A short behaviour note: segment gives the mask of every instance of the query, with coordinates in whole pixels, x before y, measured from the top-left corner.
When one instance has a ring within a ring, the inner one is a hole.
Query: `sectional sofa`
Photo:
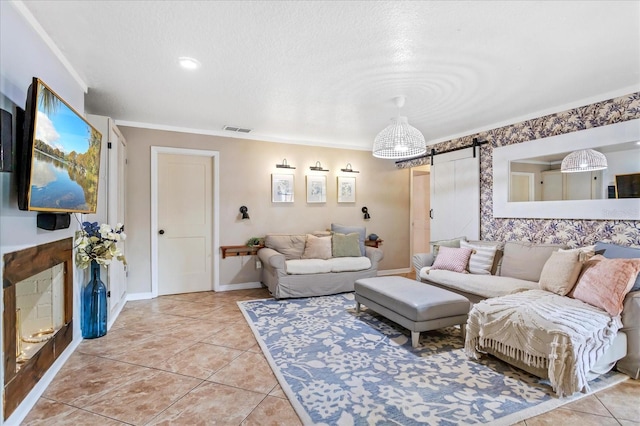
[[[413,260],[417,280],[464,295],[474,304],[487,299],[502,297],[508,300],[509,295],[521,294],[529,290],[540,291],[542,281],[557,278],[550,275],[551,269],[541,278],[545,269],[551,267],[547,263],[554,252],[566,249],[564,246],[555,244],[535,244],[520,242],[465,241],[460,238],[435,243],[434,253],[414,255]],[[598,360],[587,374],[589,380],[611,369],[616,364],[616,369],[638,380],[640,373],[640,276],[635,276],[635,282],[630,292],[625,296],[621,315],[610,317],[611,322],[622,320],[622,327],[612,337],[606,353],[598,354]],[[461,247],[473,247],[473,254],[465,271],[459,272],[434,267],[438,251],[443,247]],[[640,250],[606,243],[598,243],[577,255],[582,263],[596,252],[603,254],[605,258],[640,258]],[[546,368],[534,368],[513,358],[487,351],[537,376],[546,377]],[[574,270],[572,279],[576,282],[585,272],[578,267]],[[572,292],[568,291],[565,297],[555,296],[573,303]],[[482,258],[492,259],[483,265]],[[534,294],[547,294],[548,292]]]

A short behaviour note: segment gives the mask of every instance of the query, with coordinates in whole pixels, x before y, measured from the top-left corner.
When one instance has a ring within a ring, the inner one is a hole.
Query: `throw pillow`
[[[307,238],[305,248],[301,259],[328,259],[332,257],[332,236],[318,237],[311,234],[307,234]]]
[[[578,247],[580,248],[570,249],[561,249],[558,251],[563,252],[577,252],[579,255],[578,261],[583,262],[588,260],[596,254],[595,249],[595,245],[590,245],[592,246]]]
[[[361,257],[359,243],[359,234],[357,233],[344,234],[338,233],[333,233],[333,257]]]
[[[640,259],[608,259],[598,255],[584,263],[582,272],[573,292],[573,297],[584,302],[603,309],[613,317],[620,315],[623,309],[624,298],[632,287],[640,270]]]
[[[580,252],[576,250],[565,251],[561,250],[553,253],[546,262],[541,272],[539,284],[541,289],[558,294],[563,296],[569,293],[575,285],[581,271],[582,264],[579,260]]]
[[[600,241],[596,243],[595,248],[596,252],[604,251],[603,255],[607,258],[613,259],[614,258],[624,258],[628,259],[635,258],[640,258],[640,248],[635,248],[617,245],[616,244],[600,242]],[[640,273],[636,278],[633,286],[630,291],[640,291]]]
[[[358,226],[346,226],[338,224],[333,224],[332,222],[331,227],[331,231],[335,233],[347,234],[352,233],[358,233],[359,239],[358,237],[359,243],[360,253],[361,257],[366,255],[365,248],[366,227]]]
[[[468,248],[472,250],[472,253],[469,260],[468,271],[473,274],[490,275],[497,249],[497,247],[495,246],[482,245],[472,244],[462,240],[460,243],[460,248]]]
[[[441,269],[456,272],[466,273],[467,264],[472,253],[472,250],[468,248],[454,248],[445,246],[441,246],[438,254],[431,268],[433,270]]]
[[[439,249],[442,246],[450,247],[455,248],[460,248],[460,241],[465,240],[466,242],[466,236],[462,236],[451,239],[447,240],[442,240],[432,241],[429,243],[433,246],[432,251],[434,258],[438,255]]]

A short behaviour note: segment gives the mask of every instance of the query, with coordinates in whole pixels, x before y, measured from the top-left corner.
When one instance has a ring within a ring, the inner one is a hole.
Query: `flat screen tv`
[[[640,198],[640,173],[632,173],[630,174],[620,174],[615,176],[616,194],[617,198]]]
[[[101,142],[102,135],[76,111],[41,80],[34,77],[28,92],[24,116],[23,135],[19,157],[18,182],[18,209],[33,211],[95,213],[97,205]]]

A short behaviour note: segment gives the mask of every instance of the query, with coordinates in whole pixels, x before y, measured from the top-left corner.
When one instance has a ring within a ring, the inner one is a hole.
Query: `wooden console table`
[[[240,256],[255,255],[259,249],[265,246],[254,246],[250,247],[245,245],[235,245],[233,246],[219,246],[222,254],[222,259],[227,258],[225,257]]]

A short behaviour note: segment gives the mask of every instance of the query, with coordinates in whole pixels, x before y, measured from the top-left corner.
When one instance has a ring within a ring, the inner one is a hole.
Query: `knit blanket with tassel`
[[[475,304],[469,314],[465,344],[465,353],[469,358],[478,359],[483,351],[490,350],[519,361],[529,366],[547,370],[550,383],[558,396],[569,395],[579,391],[588,392],[587,374],[600,357],[610,346],[622,324],[619,316],[613,318],[604,311],[581,301],[542,290],[530,290],[519,293],[488,299]]]

